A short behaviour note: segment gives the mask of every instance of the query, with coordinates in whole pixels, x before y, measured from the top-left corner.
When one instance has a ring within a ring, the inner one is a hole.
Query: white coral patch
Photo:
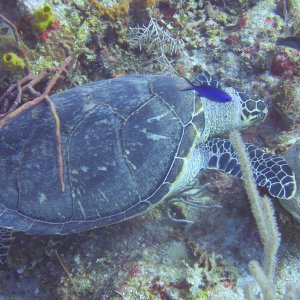
[[[43,193],[39,193],[38,198],[40,204],[44,204],[46,202],[47,198],[47,196]]]
[[[162,135],[152,133],[148,132],[147,131],[145,128],[139,131],[142,132],[146,134],[147,138],[152,140],[157,141],[163,139],[169,139],[169,137]]]

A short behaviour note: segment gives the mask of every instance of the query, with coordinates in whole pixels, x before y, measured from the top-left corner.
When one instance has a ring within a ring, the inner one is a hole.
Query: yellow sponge
[[[15,54],[11,52],[7,52],[9,53],[4,53],[2,59],[4,66],[5,69],[11,72],[14,72],[22,70],[26,67],[25,66],[24,60]]]
[[[36,30],[40,32],[40,33],[45,31],[46,29],[54,24],[55,20],[53,13],[52,7],[49,5],[47,4],[38,9],[33,13],[32,20],[32,25]]]

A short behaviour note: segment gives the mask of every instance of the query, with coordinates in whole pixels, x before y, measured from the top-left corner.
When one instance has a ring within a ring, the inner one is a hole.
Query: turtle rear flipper
[[[295,177],[294,173],[287,163],[285,159],[281,157],[272,155],[264,152],[257,147],[251,144],[246,144],[246,149],[248,153],[256,183],[260,186],[266,187],[271,195],[280,199],[290,199],[294,197],[297,189]],[[215,169],[222,170],[231,175],[241,178],[243,177],[237,157],[231,142],[226,139],[214,138],[209,140],[199,147],[202,157],[207,159],[205,163],[207,169]]]
[[[2,227],[0,227],[0,267],[4,265],[5,264],[7,260],[7,256],[9,249],[10,246],[14,238],[12,235],[13,231],[10,229]]]

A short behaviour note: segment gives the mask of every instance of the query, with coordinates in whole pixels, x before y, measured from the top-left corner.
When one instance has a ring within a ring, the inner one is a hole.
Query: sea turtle
[[[215,136],[235,128],[243,128],[264,119],[267,113],[266,104],[259,98],[232,87],[221,88],[233,99],[225,103],[218,103],[199,96],[195,90],[184,90],[187,84],[186,80],[169,76],[149,75],[137,75],[92,82],[62,92],[51,97],[56,107],[61,123],[61,140],[63,160],[63,178],[66,188],[62,192],[58,174],[58,164],[54,124],[49,107],[43,102],[8,122],[0,132],[1,145],[0,150],[0,226],[31,234],[45,234],[60,235],[78,232],[127,220],[147,210],[162,200],[167,199],[179,193],[204,169],[218,169],[238,177],[242,177],[239,164],[230,140]],[[293,198],[296,190],[295,176],[283,158],[265,153],[252,144],[247,146],[255,176],[258,185],[267,187],[271,195],[284,200]],[[221,87],[219,83],[205,72],[198,75],[194,82]]]

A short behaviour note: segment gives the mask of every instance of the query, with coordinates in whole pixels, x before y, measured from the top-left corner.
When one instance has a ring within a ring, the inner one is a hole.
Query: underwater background
[[[265,121],[243,132],[244,140],[277,154],[292,153],[295,172],[299,170],[300,96],[300,0],[215,0],[211,1],[153,0],[85,0],[51,0],[47,1],[23,0],[0,0],[0,13],[15,26],[20,40],[16,40],[13,29],[0,19],[0,97],[14,83],[30,73],[32,78],[40,78],[35,89],[42,90],[51,79],[53,74],[64,64],[69,68],[56,82],[50,94],[91,81],[118,77],[130,74],[165,74],[193,79],[200,71],[205,70],[219,78],[226,85],[233,85],[260,95],[268,104],[269,114]],[[187,225],[171,222],[167,214],[167,205],[162,203],[151,211],[125,222],[81,233],[64,236],[29,236],[17,232],[9,253],[8,264],[0,270],[0,299],[130,299],[134,300],[211,299],[245,299],[244,288],[247,283],[253,284],[254,299],[263,299],[260,287],[249,274],[248,264],[251,259],[263,261],[263,248],[242,181],[216,171],[208,171],[199,178],[199,185],[210,183],[195,199],[207,205],[221,206],[201,209],[178,205],[173,208],[178,217],[194,221]],[[277,299],[294,299],[300,299],[300,289],[290,298],[286,294],[286,290],[300,286],[300,224],[274,199],[277,220],[281,237],[274,283]],[[8,110],[1,102],[0,114]]]

